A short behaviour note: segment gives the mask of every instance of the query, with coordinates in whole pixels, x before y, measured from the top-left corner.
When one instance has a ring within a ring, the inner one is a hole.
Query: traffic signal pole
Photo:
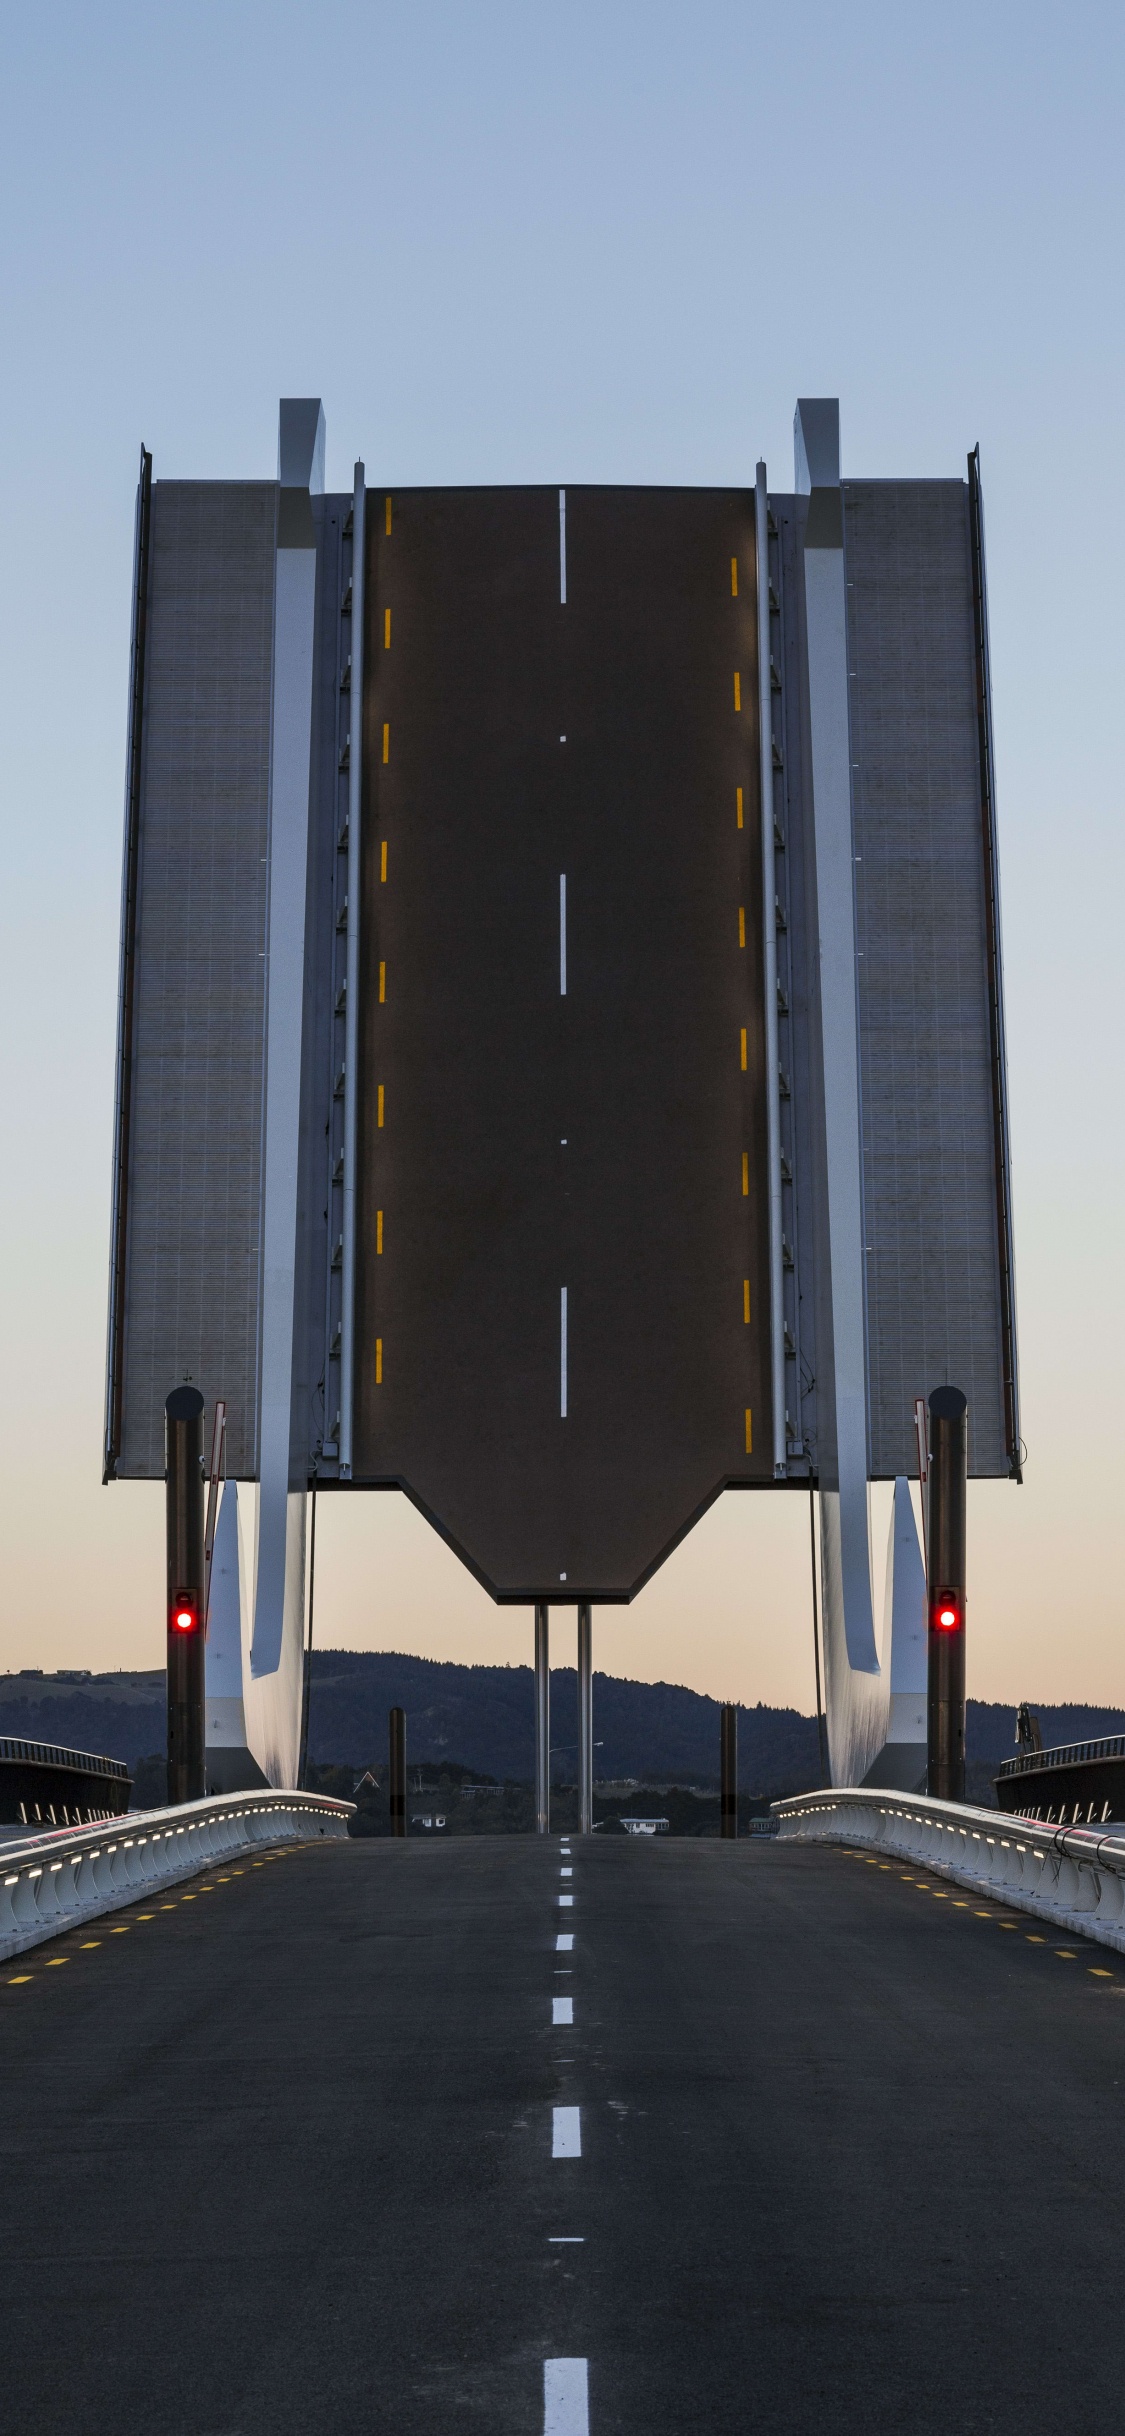
[[[169,1804],[200,1800],[205,1795],[205,1500],[203,1430],[204,1398],[196,1387],[184,1384],[166,1398],[167,1673],[167,1768]]]
[[[965,1794],[967,1399],[959,1389],[943,1385],[929,1396],[929,1469],[926,1543],[928,1620],[928,1792],[936,1798],[963,1802]]]

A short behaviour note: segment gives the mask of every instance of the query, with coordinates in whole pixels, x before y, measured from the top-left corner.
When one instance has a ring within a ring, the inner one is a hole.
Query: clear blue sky
[[[3,542],[0,588],[3,819],[0,1254],[4,1540],[0,1665],[161,1662],[160,1492],[98,1486],[130,548],[137,446],[152,447],[157,475],[272,475],[278,394],[319,392],[326,402],[329,483],[347,484],[358,452],[375,481],[748,481],[761,452],[777,487],[789,484],[795,395],[839,394],[846,472],[956,475],[979,438],[986,486],[996,692],[1028,1486],[975,1493],[972,1687],[990,1697],[1125,1697],[1120,1580],[1121,1172],[1122,146],[1125,17],[1111,6],[734,4],[510,6],[72,5],[0,19]],[[809,1704],[804,1561],[793,1501],[746,1499],[704,1529],[602,1645],[603,1663]],[[524,1620],[499,1616],[394,1500],[367,1501],[325,1546],[323,1635],[466,1655],[524,1654]]]

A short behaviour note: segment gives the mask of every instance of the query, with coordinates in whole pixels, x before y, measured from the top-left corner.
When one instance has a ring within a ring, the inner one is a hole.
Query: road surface
[[[601,1841],[510,1839],[328,1845],[237,1865],[27,1954],[0,1973],[4,2183],[2,2427],[30,2436],[314,2436],[339,2429],[437,2436],[541,2436],[619,2436],[1082,2436],[1117,2423],[1125,2364],[1116,2282],[1125,2228],[1125,1961],[896,1863],[772,1843]]]

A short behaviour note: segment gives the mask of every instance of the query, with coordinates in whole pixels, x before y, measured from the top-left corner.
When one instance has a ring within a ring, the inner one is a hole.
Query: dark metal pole
[[[822,1780],[826,1786],[830,1781],[830,1770],[825,1717],[823,1707],[821,1682],[820,1645],[815,1518],[815,1490],[810,1480],[810,1542],[816,1699],[818,1742]]]
[[[577,1642],[578,1739],[579,1777],[579,1833],[585,1835],[592,1833],[593,1782],[592,1642],[592,1612],[590,1603],[584,1602],[578,1605]]]
[[[933,1797],[960,1802],[965,1798],[966,1507],[967,1501],[967,1399],[959,1389],[947,1385],[934,1390],[929,1397],[930,1433],[927,1546],[928,1644],[928,1791]]]
[[[550,1695],[549,1660],[549,1606],[538,1602],[535,1607],[535,1747],[536,1795],[536,1833],[544,1836],[549,1834],[550,1770],[549,1721]]]
[[[167,1669],[167,1764],[169,1804],[201,1800],[205,1793],[205,1512],[203,1436],[204,1398],[197,1388],[185,1383],[166,1398]]]
[[[299,1789],[306,1790],[311,1684],[311,1662],[313,1639],[315,1583],[316,1505],[317,1482],[314,1477],[311,1490],[311,1537],[309,1571],[309,1602],[307,1640],[304,1656],[302,1716],[298,1780]]]
[[[389,1792],[390,1826],[392,1836],[405,1837],[407,1832],[406,1811],[406,1782],[405,1711],[400,1707],[393,1707],[389,1713]]]
[[[720,1747],[721,1769],[720,1806],[720,1835],[724,1838],[736,1838],[738,1830],[737,1804],[738,1782],[738,1709],[734,1704],[723,1704],[720,1713]]]

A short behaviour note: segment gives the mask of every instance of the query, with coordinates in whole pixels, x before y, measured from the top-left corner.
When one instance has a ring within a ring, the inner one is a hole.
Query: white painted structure
[[[299,1761],[305,1598],[305,1467],[293,1468],[293,1388],[307,878],[309,841],[316,576],[315,538],[310,494],[324,491],[325,424],[320,400],[281,400],[279,427],[279,502],[275,604],[268,872],[269,884],[262,1221],[259,1489],[254,1604],[249,1676],[244,1689],[249,1747],[268,1783],[295,1785]]]
[[[866,1297],[855,900],[843,511],[838,400],[799,400],[795,417],[795,488],[810,500],[803,544],[818,948],[819,1043],[823,1082],[825,1237],[822,1281],[820,1501],[825,1691],[833,1782],[862,1783],[872,1768],[889,1765],[891,1651],[884,1642],[883,1663],[876,1643],[869,1530]]]
[[[0,1959],[6,1959],[93,1918],[136,1903],[171,1884],[224,1864],[251,1850],[344,1835],[354,1805],[322,1796],[267,1789],[160,1810],[132,1813],[108,1822],[29,1838],[0,1851]]]
[[[918,1797],[890,1795],[866,1788],[839,1788],[807,1794],[772,1806],[782,1840],[854,1846],[907,1859],[958,1884],[1048,1922],[1056,1931],[1087,1937],[1125,1953],[1125,1833],[1095,1827],[1054,1828],[995,1811]]]

